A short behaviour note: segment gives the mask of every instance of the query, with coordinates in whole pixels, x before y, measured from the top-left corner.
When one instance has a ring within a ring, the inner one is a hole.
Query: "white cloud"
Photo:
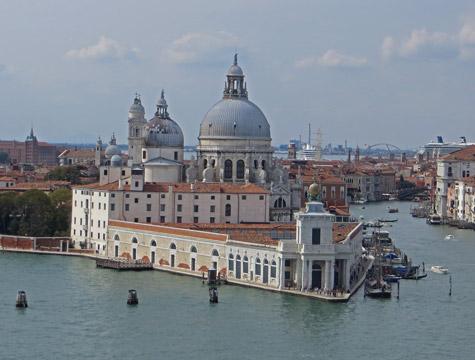
[[[359,58],[339,53],[332,49],[327,51],[324,55],[318,58],[311,56],[302,59],[295,62],[294,65],[295,68],[303,68],[315,66],[317,65],[327,67],[361,67],[367,65],[367,58]]]
[[[103,36],[101,36],[98,43],[89,47],[83,48],[78,50],[72,49],[65,54],[66,59],[79,60],[129,60],[137,58],[139,51],[137,48],[128,49],[119,44],[116,40]]]
[[[367,64],[367,58],[359,58],[339,53],[332,49],[326,52],[323,56],[317,59],[317,63],[322,66],[331,67],[361,67]]]
[[[238,37],[224,31],[220,31],[216,34],[196,33],[188,33],[175,40],[162,54],[162,60],[177,63],[187,63],[196,62],[206,58],[210,58],[212,54],[220,52],[224,49],[234,49],[242,46],[242,43]]]
[[[297,61],[294,63],[295,68],[303,68],[313,66],[317,63],[317,59],[315,57],[311,56],[308,57]]]
[[[416,29],[412,30],[410,37],[400,40],[396,40],[390,36],[385,38],[381,47],[381,56],[386,59],[395,56],[402,58],[411,58],[416,57],[425,58],[442,59],[447,58],[467,60],[475,58],[475,23],[469,21],[464,24],[458,33],[452,35],[441,31],[429,32],[426,28]]]

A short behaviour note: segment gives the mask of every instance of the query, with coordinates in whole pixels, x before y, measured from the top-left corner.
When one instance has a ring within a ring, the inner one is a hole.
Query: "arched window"
[[[197,253],[197,248],[195,246],[191,246],[190,251],[190,252],[195,253]]]
[[[262,169],[264,169],[265,171],[266,165],[266,161],[264,160],[263,159],[261,163],[262,165]]]
[[[170,245],[170,249],[176,249],[176,247],[175,243],[172,242]]]
[[[228,160],[225,161],[224,166],[224,178],[229,179],[233,178],[232,177],[232,161],[228,159]]]
[[[257,169],[258,165],[258,160],[254,160],[254,168]]]
[[[203,163],[203,168],[207,168],[208,163],[206,158],[205,160],[204,158]]]
[[[238,160],[236,166],[236,177],[239,179],[244,179],[244,161],[242,160]]]
[[[213,249],[212,254],[212,256],[219,256],[219,252],[215,249]]]
[[[216,161],[217,160],[213,159],[211,161],[211,166],[213,169],[216,165]]]
[[[134,236],[132,239],[132,243],[136,243],[134,244],[138,243],[138,241]]]
[[[151,240],[150,246],[156,246],[156,241],[155,240]]]
[[[120,236],[117,234],[115,234],[114,239],[116,241],[120,241]]]
[[[259,258],[256,258],[255,269],[255,275],[261,275],[261,262]]]
[[[248,267],[248,257],[246,256],[244,256],[243,261],[243,273],[247,273],[246,274],[249,272]]]
[[[274,204],[274,208],[285,208],[286,206],[286,204],[285,200],[280,197],[280,198],[276,200]]]
[[[234,271],[234,258],[233,254],[230,253],[228,257],[228,271]]]
[[[273,260],[271,264],[271,275],[270,273],[271,278],[276,278],[276,262]]]
[[[225,216],[231,216],[231,204],[226,204],[225,207]]]

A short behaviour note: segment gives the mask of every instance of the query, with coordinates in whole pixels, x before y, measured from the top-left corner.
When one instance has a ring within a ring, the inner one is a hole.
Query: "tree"
[[[9,158],[8,153],[4,152],[0,152],[0,163],[5,163],[9,162]]]
[[[15,203],[16,199],[19,195],[13,192],[4,193],[0,194],[0,233],[5,234],[10,234],[10,225],[14,219],[16,207]]]
[[[80,169],[76,166],[64,166],[62,167],[58,167],[48,172],[45,176],[45,180],[70,181],[73,184],[79,184],[81,175]]]
[[[28,190],[28,191],[16,198],[16,209],[19,221],[17,234],[25,236],[51,236],[54,234],[54,230],[50,228],[51,219],[54,215],[54,208],[48,195],[36,189]]]

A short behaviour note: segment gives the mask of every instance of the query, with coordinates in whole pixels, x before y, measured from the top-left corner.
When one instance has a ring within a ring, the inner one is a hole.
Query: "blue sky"
[[[0,83],[1,139],[24,140],[32,125],[40,141],[59,142],[94,142],[99,135],[107,141],[114,131],[119,143],[126,143],[128,110],[136,92],[141,95],[148,119],[152,118],[161,90],[165,89],[170,115],[183,129],[186,144],[196,144],[201,120],[211,106],[221,99],[227,69],[231,66],[236,49],[246,78],[250,100],[261,108],[270,123],[274,146],[294,138],[308,139],[308,124],[322,129],[324,143],[358,145],[386,142],[401,147],[417,147],[440,135],[446,140],[456,141],[462,134],[475,143],[474,117],[475,69],[475,2],[462,0],[451,2],[443,0],[397,1],[376,0],[370,1],[265,0],[257,1],[194,0],[156,1],[151,0],[57,1],[0,0]]]

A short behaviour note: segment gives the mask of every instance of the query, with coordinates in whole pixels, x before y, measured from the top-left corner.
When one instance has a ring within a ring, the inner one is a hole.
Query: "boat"
[[[427,144],[421,147],[416,156],[420,155],[432,158],[438,158],[442,156],[450,153],[464,148],[468,146],[475,145],[474,143],[468,143],[465,136],[460,136],[459,142],[444,142],[442,136],[437,136],[437,141],[431,141]]]
[[[387,276],[383,276],[383,280],[386,282],[396,282],[402,279],[402,277],[401,276],[391,275],[385,275]]]
[[[443,274],[448,274],[449,271],[448,268],[447,268],[443,266],[432,266],[430,270],[436,273]]]
[[[381,222],[386,223],[391,223],[396,222],[399,220],[397,219],[377,219]]]
[[[383,280],[371,279],[373,280],[367,280],[365,283],[365,296],[373,297],[378,298],[391,298],[392,292],[391,286]]]
[[[427,220],[427,223],[434,225],[440,225],[441,223],[441,216],[434,214],[431,214]]]
[[[422,279],[426,277],[427,277],[427,273],[422,273],[424,274],[419,275],[416,273],[417,274],[409,275],[402,276],[402,279],[407,280],[417,280]]]
[[[392,208],[388,207],[388,212],[391,213],[397,213],[399,211],[398,208]]]
[[[445,240],[451,240],[455,239],[454,235],[448,234],[445,236]]]

